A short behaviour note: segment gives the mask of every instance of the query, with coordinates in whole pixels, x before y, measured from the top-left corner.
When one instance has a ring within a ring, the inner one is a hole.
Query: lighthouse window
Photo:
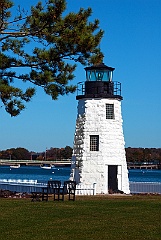
[[[114,119],[114,104],[106,104],[106,119]]]
[[[91,135],[90,138],[90,151],[99,151],[99,136],[97,135]]]

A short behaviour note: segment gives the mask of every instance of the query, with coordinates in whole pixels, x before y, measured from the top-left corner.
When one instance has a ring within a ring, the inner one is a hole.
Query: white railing
[[[40,183],[36,181],[38,180],[29,180],[23,179],[25,180],[19,179],[18,180],[12,179],[0,179],[0,189],[3,189],[18,192],[28,192],[28,193],[37,191],[41,191],[43,187],[47,185],[47,183]],[[79,184],[76,186],[76,195],[96,195],[96,185],[95,183],[91,185],[87,185]]]
[[[37,184],[37,180],[33,180],[23,179],[0,179],[0,183],[6,183],[13,184],[11,183],[25,184]]]
[[[48,184],[46,183],[38,183],[37,180],[31,180],[23,179],[25,180],[19,179],[0,179],[0,189],[12,191],[18,192],[22,193],[25,192],[29,193],[37,191],[41,191],[42,187],[46,186]]]
[[[18,180],[12,179],[0,179],[0,189],[3,189],[18,192],[28,192],[28,193],[36,191],[41,191],[42,187],[46,186],[47,184],[47,182],[37,182],[37,180],[31,180],[23,179],[25,180],[19,179]],[[161,194],[161,182],[131,182],[129,183],[130,187],[130,193],[133,194],[146,193]],[[96,195],[96,183],[92,184],[93,185],[78,184],[76,187],[76,195]]]
[[[76,195],[96,195],[96,183],[95,183],[91,185],[80,184],[76,185]]]
[[[28,193],[37,191],[41,191],[43,187],[47,185],[47,183],[41,183],[36,181],[38,180],[31,180],[23,179],[25,180],[19,179],[0,179],[0,189],[3,189],[18,192],[28,192]],[[96,195],[96,185],[95,183],[91,185],[78,184],[76,187],[76,195]]]
[[[130,193],[134,194],[139,193],[157,193],[161,194],[161,182],[130,182]]]

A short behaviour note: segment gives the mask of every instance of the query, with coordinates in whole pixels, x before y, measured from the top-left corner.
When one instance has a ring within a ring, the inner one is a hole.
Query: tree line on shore
[[[66,148],[55,148],[45,149],[47,150],[42,152],[38,152],[28,151],[27,149],[20,147],[16,148],[12,148],[5,150],[0,151],[0,159],[20,160],[58,160],[67,159],[71,159],[72,153],[72,148],[69,146],[64,147]]]
[[[126,156],[127,162],[137,163],[141,162],[152,163],[157,163],[161,164],[161,148],[133,148],[129,147],[127,148],[126,149]]]
[[[24,160],[26,159],[37,160],[54,160],[71,159],[73,149],[69,146],[67,146],[63,148],[55,148],[51,147],[50,149],[46,149],[46,151],[40,152],[32,152],[27,150],[27,149],[20,147],[16,148],[12,148],[5,150],[0,151],[0,159]],[[133,148],[129,147],[125,149],[126,151],[126,156],[127,162],[137,163],[142,162],[148,162],[146,163],[156,162],[161,163],[161,148]]]

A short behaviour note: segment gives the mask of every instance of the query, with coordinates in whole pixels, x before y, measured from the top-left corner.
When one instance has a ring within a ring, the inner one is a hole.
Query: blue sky
[[[113,80],[122,82],[122,94],[123,98],[122,105],[123,125],[126,147],[148,147],[161,148],[161,16],[161,0],[93,0],[67,0],[67,10],[77,12],[81,6],[84,8],[91,7],[93,11],[91,19],[100,19],[100,26],[105,32],[100,46],[105,56],[103,62],[107,65],[115,68]],[[61,97],[57,101],[53,101],[39,88],[36,95],[31,102],[27,104],[26,110],[22,112],[20,116],[12,118],[5,112],[3,108],[0,108],[0,150],[4,150],[10,148],[24,147],[31,151],[45,151],[46,148],[55,147],[62,147],[69,146],[73,147],[73,143],[75,127],[77,111],[77,106],[76,93],[72,95]],[[75,73],[75,79],[73,83],[85,80],[85,74],[84,67],[79,65]],[[37,3],[37,0],[29,1],[14,0],[15,4],[23,4],[22,6],[26,8],[31,4]]]

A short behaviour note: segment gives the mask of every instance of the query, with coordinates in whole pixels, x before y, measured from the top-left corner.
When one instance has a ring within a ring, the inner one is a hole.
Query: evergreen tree
[[[91,8],[85,9],[81,8],[78,13],[71,13],[64,15],[66,8],[66,0],[48,0],[44,3],[38,2],[36,6],[32,6],[30,13],[26,12],[20,8],[16,16],[12,16],[11,11],[13,4],[10,0],[1,0],[0,5],[0,42],[1,46],[0,59],[0,98],[6,111],[12,116],[17,116],[25,107],[25,102],[29,102],[35,93],[35,86],[42,87],[46,94],[50,95],[54,101],[58,99],[59,95],[63,95],[75,92],[76,86],[71,84],[71,80],[73,80],[77,62],[86,65],[102,62],[103,55],[98,47],[104,32],[99,27],[99,21],[90,22],[88,20],[92,13]],[[19,82],[25,83],[25,89]]]

